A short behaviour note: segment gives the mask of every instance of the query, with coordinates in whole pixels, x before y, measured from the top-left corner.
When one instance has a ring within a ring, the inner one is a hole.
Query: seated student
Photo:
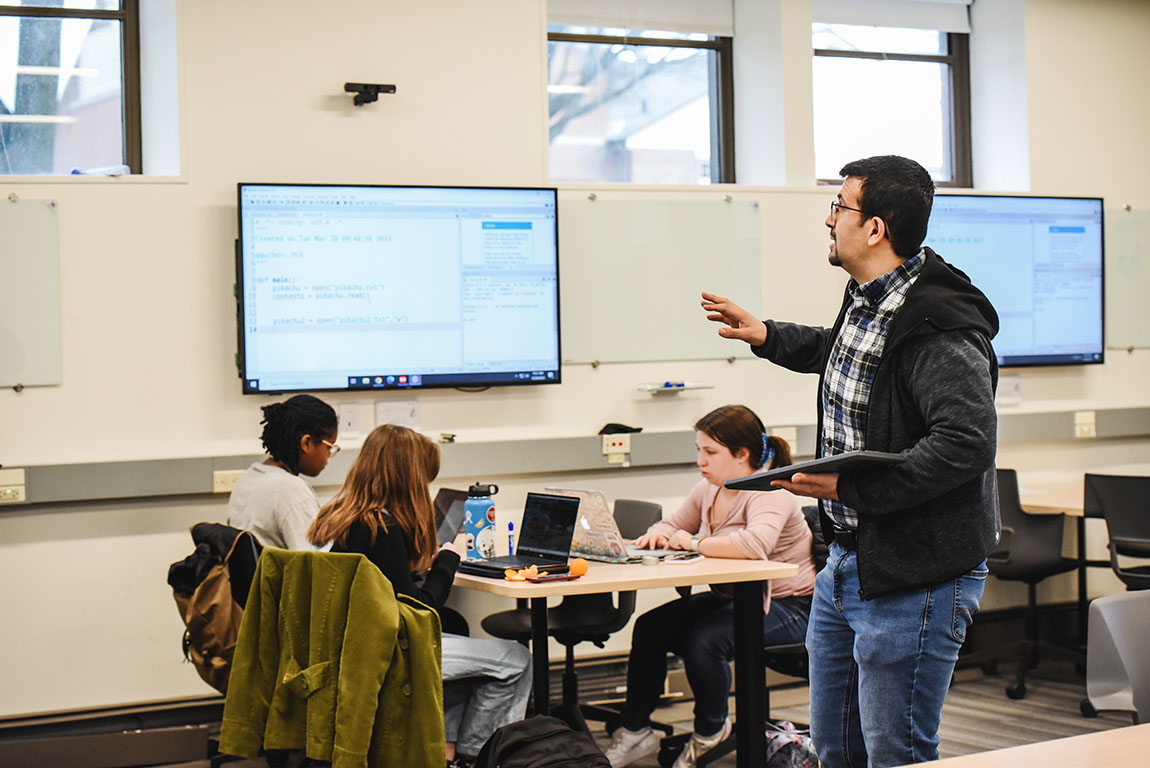
[[[364,553],[392,583],[396,593],[409,595],[438,611],[448,597],[462,553],[460,546],[448,541],[436,552],[437,537],[434,511],[428,487],[439,473],[440,451],[427,437],[402,426],[383,425],[369,433],[338,494],[323,507],[307,535],[311,543],[321,547],[332,541],[332,552]],[[442,673],[444,682],[444,714],[449,765],[468,765],[495,729],[524,718],[532,677],[529,652],[522,645],[506,640],[472,638],[444,633],[442,639]]]
[[[236,528],[250,530],[263,545],[292,550],[310,549],[306,535],[319,510],[319,504],[313,488],[299,476],[315,477],[325,468],[330,457],[337,453],[338,419],[334,410],[324,402],[310,395],[295,395],[284,402],[263,406],[264,424],[262,443],[269,456],[261,463],[253,463],[238,480],[230,496],[228,508],[228,524]]]
[[[635,542],[636,546],[696,550],[708,557],[775,560],[800,565],[797,577],[770,581],[764,591],[763,642],[770,645],[804,641],[816,572],[811,558],[812,536],[797,498],[789,493],[736,491],[725,488],[723,482],[792,463],[788,444],[780,438],[766,435],[761,420],[744,405],[727,405],[708,413],[695,424],[698,467],[703,476],[676,513],[652,526]],[[665,683],[668,650],[681,657],[695,698],[693,735],[675,763],[675,768],[693,768],[699,756],[731,734],[728,701],[731,684],[730,661],[734,655],[733,608],[729,593],[717,586],[708,591],[672,601],[641,615],[634,626],[628,669],[628,687],[619,730],[605,753],[613,768],[627,765],[660,748],[649,722]]]

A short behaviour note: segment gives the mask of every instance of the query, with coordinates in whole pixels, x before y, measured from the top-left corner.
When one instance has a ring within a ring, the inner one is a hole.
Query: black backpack
[[[484,745],[472,768],[611,768],[610,764],[589,733],[572,730],[564,721],[548,716],[536,716],[499,728]]]

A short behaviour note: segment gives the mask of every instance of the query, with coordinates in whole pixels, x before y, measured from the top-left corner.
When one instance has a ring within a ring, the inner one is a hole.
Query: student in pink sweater
[[[695,424],[700,480],[676,512],[652,526],[634,543],[639,546],[695,550],[708,557],[772,560],[797,564],[800,569],[796,577],[770,581],[764,590],[763,644],[801,643],[805,637],[815,573],[811,555],[812,537],[797,497],[786,491],[735,491],[724,487],[723,482],[792,463],[789,446],[781,438],[767,435],[760,419],[745,405],[727,405],[708,413]],[[634,627],[628,670],[628,686],[621,724],[606,754],[613,768],[623,767],[657,750],[659,743],[650,726],[650,717],[663,690],[669,651],[681,657],[695,698],[693,735],[674,768],[693,768],[699,756],[729,735],[731,728],[728,709],[734,641],[731,594],[719,584],[710,590],[674,600],[640,616]]]

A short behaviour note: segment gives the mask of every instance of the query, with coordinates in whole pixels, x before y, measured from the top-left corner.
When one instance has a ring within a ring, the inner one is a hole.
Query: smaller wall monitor
[[[556,189],[550,188],[511,188],[253,184],[238,184],[240,234],[237,251],[239,366],[245,394],[338,390],[371,390],[560,383],[560,344]]]
[[[925,244],[968,275],[992,302],[1000,318],[1000,332],[993,342],[1000,366],[1041,366],[1103,363],[1104,357],[1103,205],[1101,198],[1076,198],[938,194],[935,198]]]

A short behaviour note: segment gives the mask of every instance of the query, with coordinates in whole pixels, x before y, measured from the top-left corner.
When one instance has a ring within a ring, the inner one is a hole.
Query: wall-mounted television
[[[935,197],[925,244],[968,274],[991,301],[999,314],[1000,332],[993,342],[1000,366],[1041,366],[1103,363],[1104,357],[1103,202],[1101,198],[1086,198],[940,194]]]
[[[238,187],[239,238],[237,243],[238,363],[244,393],[261,394],[306,391],[374,390],[550,384],[561,381],[556,190],[549,188],[443,187],[240,183]]]

